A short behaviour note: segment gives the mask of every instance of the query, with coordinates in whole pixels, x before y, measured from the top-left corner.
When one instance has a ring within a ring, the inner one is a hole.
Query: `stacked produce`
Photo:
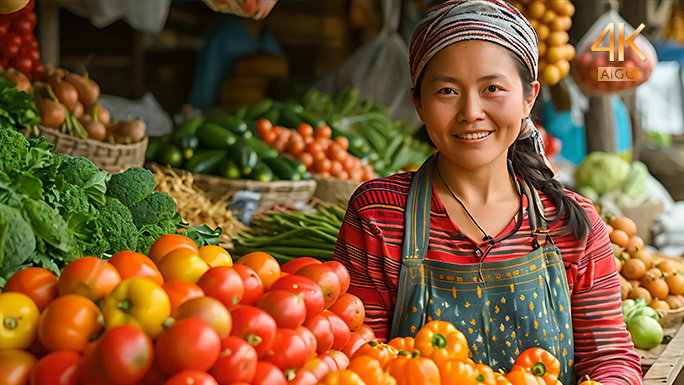
[[[316,207],[317,213],[307,213],[284,211],[269,211],[253,217],[249,231],[239,233],[234,239],[234,254],[243,255],[255,251],[267,252],[282,263],[305,257],[311,257],[326,261],[332,260],[338,233],[345,215],[345,210],[336,205],[325,206],[319,203]]]
[[[19,79],[13,80],[0,76],[0,129],[12,129],[17,130],[30,129],[37,126],[41,121],[32,95],[25,92],[27,90],[19,88],[17,81],[22,82]],[[13,73],[21,77],[25,76],[20,73]],[[30,92],[30,81],[28,83]]]
[[[34,9],[36,0],[24,1],[15,1],[5,2],[0,13],[0,40],[3,44],[0,50],[0,68],[12,67],[32,79],[38,79],[43,74],[44,70],[43,66],[40,60],[40,53],[38,47],[38,42],[33,33],[37,22],[37,17]]]
[[[539,79],[542,84],[554,85],[570,73],[570,61],[575,55],[575,47],[568,43],[569,39],[568,31],[572,25],[572,18],[576,9],[570,0],[554,0],[548,1],[542,0],[512,1],[513,5],[520,10],[534,28],[537,33],[539,41]]]
[[[258,252],[246,255],[235,262],[225,250],[217,246],[198,247],[187,237],[174,234],[160,237],[149,250],[149,256],[130,251],[118,252],[109,261],[85,257],[72,262],[64,268],[59,279],[52,273],[42,268],[26,269],[11,277],[0,297],[0,316],[4,325],[13,325],[14,332],[0,334],[0,348],[24,359],[0,363],[13,369],[0,372],[0,381],[9,373],[16,373],[26,383],[29,378],[33,385],[51,378],[63,378],[65,383],[96,384],[182,384],[193,383],[224,384],[243,383],[271,385],[315,383],[329,372],[344,369],[355,352],[365,343],[376,338],[364,323],[365,313],[363,303],[356,297],[346,292],[350,284],[348,271],[338,262],[321,262],[313,260],[296,260],[281,266],[268,254]]]

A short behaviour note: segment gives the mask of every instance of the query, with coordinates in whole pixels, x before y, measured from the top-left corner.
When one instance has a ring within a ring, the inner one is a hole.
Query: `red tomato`
[[[121,325],[108,330],[98,339],[97,352],[105,372],[112,381],[117,384],[132,384],[136,383],[142,379],[151,366],[153,361],[153,345],[152,341],[141,329],[128,325]]]
[[[304,326],[308,328],[313,333],[316,338],[317,344],[316,352],[320,354],[328,351],[332,347],[334,340],[333,328],[328,318],[321,314],[318,314],[310,320],[307,320]]]
[[[57,298],[51,302],[45,310],[40,314],[38,325],[38,336],[43,346],[49,351],[53,351],[65,349],[83,351],[93,335],[97,335],[103,326],[101,322],[102,316],[100,310],[94,302],[82,296],[74,295],[66,295]]]
[[[303,123],[304,124],[300,124],[297,128],[297,130],[299,133],[303,138],[307,137],[311,137],[313,135],[314,131],[313,127],[309,124]]]
[[[273,283],[281,276],[280,264],[273,257],[266,253],[260,252],[253,252],[248,254],[247,254],[235,261],[235,264],[246,265],[253,269],[257,274],[261,280],[266,290],[268,290]]]
[[[303,368],[299,368],[295,373],[293,378],[288,381],[288,385],[316,385],[318,382],[318,378],[310,371]]]
[[[163,258],[170,252],[178,248],[186,248],[194,252],[199,255],[199,249],[193,240],[183,235],[177,234],[167,234],[156,240],[151,247],[148,253],[149,258],[153,260],[158,265]]]
[[[333,331],[334,339],[332,349],[336,350],[340,350],[348,343],[350,336],[350,332],[349,328],[345,322],[338,316],[334,313],[328,310],[323,310],[322,315],[329,319]]]
[[[330,267],[331,267],[337,276],[340,282],[340,295],[346,293],[349,288],[350,284],[350,276],[348,271],[346,267],[341,263],[337,261],[328,261],[323,264]]]
[[[296,369],[304,365],[308,359],[308,353],[306,344],[299,334],[292,329],[277,329],[272,349],[266,355],[263,359],[274,364],[283,371],[290,369]]]
[[[345,354],[340,351],[331,349],[327,354],[332,357],[336,364],[339,369],[340,370],[346,370],[350,362],[350,360]]]
[[[199,298],[205,296],[204,292],[198,285],[185,281],[168,281],[163,284],[162,287],[169,297],[171,308],[171,313],[173,313],[180,305],[189,300],[195,298]]]
[[[206,295],[217,299],[229,309],[240,301],[244,294],[244,285],[241,277],[236,270],[231,267],[225,266],[218,266],[210,269],[204,273],[197,283],[200,288],[202,288]]]
[[[345,151],[347,151],[349,147],[349,141],[346,137],[342,136],[340,136],[334,139],[335,144],[336,143]]]
[[[273,364],[265,361],[259,361],[257,364],[256,373],[252,381],[251,385],[287,385],[287,381],[282,371]]]
[[[30,297],[41,312],[47,305],[58,296],[57,276],[53,273],[43,268],[35,267],[30,267],[16,273],[10,277],[2,291],[5,292],[17,292],[22,293]]]
[[[335,359],[326,352],[324,353],[319,354],[318,358],[326,365],[331,372],[339,371],[340,369]]]
[[[309,257],[299,257],[287,262],[281,266],[281,271],[286,272],[290,274],[294,274],[301,268],[308,265],[313,264],[321,264],[321,262],[317,259]]]
[[[243,305],[249,305],[251,306],[255,305],[264,293],[264,287],[262,281],[253,269],[246,265],[232,265],[233,269],[239,274],[243,282],[244,288],[244,294],[239,303]]]
[[[256,129],[258,137],[262,139],[273,130],[272,122],[266,119],[262,119],[256,122]]]
[[[363,323],[365,319],[365,308],[363,302],[356,296],[350,293],[343,293],[338,299],[330,308],[329,310],[337,315],[346,323],[349,330],[354,331],[358,329]]]
[[[274,283],[271,289],[276,290],[280,289],[289,291],[296,294],[303,293],[307,314],[307,320],[312,318],[321,313],[324,308],[324,298],[321,288],[314,282],[306,277],[295,275],[288,275],[280,278]]]
[[[32,368],[34,367],[37,361],[33,355],[25,351],[17,349],[4,349],[0,351],[0,384],[5,385],[23,385],[28,384]]]
[[[339,279],[333,268],[329,265],[323,264],[314,264],[303,267],[297,271],[296,275],[307,277],[319,286],[324,296],[324,308],[327,309],[338,299],[341,289],[341,284]]]
[[[299,326],[295,330],[302,338],[306,346],[308,354],[308,358],[316,355],[317,346],[317,342],[316,337],[309,329],[303,326]]]
[[[221,352],[218,359],[213,367],[211,368],[210,373],[222,384],[229,384],[237,382],[251,382],[255,375],[258,358],[256,350],[249,344],[241,338],[233,336],[228,336],[221,341]]]
[[[275,337],[277,326],[276,321],[266,312],[256,307],[243,305],[237,305],[230,310],[233,321],[233,326],[231,335],[245,339],[248,343],[254,347],[257,352],[258,357],[263,357],[272,347],[273,341]]]
[[[269,313],[275,320],[279,328],[285,328],[294,329],[303,324],[306,318],[306,306],[303,298],[303,294],[296,294],[286,290],[271,290],[263,295],[257,304],[257,307]]]
[[[71,350],[60,350],[49,354],[40,359],[35,365],[31,374],[30,385],[78,385],[78,368],[83,358],[75,351]]]
[[[4,42],[4,46],[2,48],[2,56],[6,58],[11,58],[15,57],[18,53],[21,47],[22,43],[22,39],[20,35],[14,32],[9,31],[11,32],[7,32],[3,38]]]
[[[166,374],[173,374],[190,369],[206,371],[212,367],[218,358],[220,351],[220,339],[216,331],[204,321],[198,319],[188,318],[175,322],[172,326],[161,333],[156,342],[155,352],[161,368]]]
[[[351,358],[356,351],[367,342],[362,336],[356,333],[350,333],[350,337],[348,342],[341,350],[347,357]]]
[[[365,324],[362,324],[359,328],[354,331],[354,333],[356,333],[360,335],[365,339],[368,341],[371,341],[376,339],[374,332],[371,327]]]
[[[220,338],[224,338],[229,335],[232,327],[232,318],[227,308],[218,300],[209,296],[194,298],[183,303],[171,316],[176,320],[191,318],[200,319],[210,325],[216,331]]]
[[[125,279],[135,277],[141,277],[148,278],[160,286],[164,284],[164,281],[161,273],[152,260],[143,254],[132,251],[120,251],[112,256],[109,261],[117,270],[122,280]]]
[[[315,137],[318,139],[330,139],[332,135],[332,131],[330,127],[326,126],[321,126],[315,129]]]
[[[10,62],[11,66],[28,76],[31,74],[32,62],[30,56],[26,55],[21,55],[21,54],[14,57]]]
[[[319,381],[328,374],[331,370],[327,363],[320,358],[316,357],[312,358],[304,365],[303,369],[310,371]]]
[[[184,370],[170,378],[166,381],[164,385],[218,385],[218,382],[210,375],[204,372],[197,370]]]
[[[168,377],[161,369],[158,364],[158,360],[155,359],[151,367],[145,375],[138,385],[163,385]]]
[[[58,283],[58,289],[61,296],[68,294],[73,294],[80,295],[96,302],[108,294],[121,282],[121,278],[117,270],[113,265],[102,259],[94,257],[84,257],[75,260],[67,265],[62,271]]]

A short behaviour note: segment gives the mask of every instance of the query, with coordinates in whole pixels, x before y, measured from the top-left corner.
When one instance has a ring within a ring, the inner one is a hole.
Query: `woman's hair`
[[[536,152],[531,138],[516,140],[508,149],[508,159],[512,162],[514,170],[527,182],[537,189],[545,193],[557,209],[557,215],[552,219],[547,219],[550,224],[555,223],[562,219],[566,220],[565,228],[572,231],[577,239],[584,239],[590,231],[592,226],[590,218],[584,208],[574,199],[566,195],[561,184],[553,178],[553,173],[547,166],[540,154]],[[516,55],[511,52],[511,56],[515,59],[516,68],[522,82],[523,92],[523,97],[528,97],[533,93],[532,78],[526,66]]]

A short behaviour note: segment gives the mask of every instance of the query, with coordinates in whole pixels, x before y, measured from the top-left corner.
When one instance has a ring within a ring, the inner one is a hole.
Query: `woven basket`
[[[257,212],[263,212],[276,205],[291,205],[299,203],[308,204],[311,200],[316,190],[317,184],[315,180],[287,181],[262,182],[242,179],[238,180],[234,180],[215,176],[201,175],[194,175],[195,183],[198,187],[205,191],[212,200],[220,199],[235,192],[244,190],[261,192],[261,195],[257,209]]]
[[[85,157],[91,160],[100,169],[113,173],[117,173],[132,167],[143,167],[148,141],[147,135],[141,142],[130,144],[112,144],[101,141],[90,139],[83,139],[69,135],[44,127],[40,127],[40,134],[53,143],[55,147],[53,152],[66,154],[75,157]]]
[[[660,317],[659,322],[663,328],[677,327],[684,322],[684,307],[679,307],[681,308],[670,310],[656,310]]]
[[[325,177],[314,173],[313,178],[319,184],[314,195],[318,199],[322,201],[341,205],[346,207],[350,198],[356,190],[363,182],[343,180]]]

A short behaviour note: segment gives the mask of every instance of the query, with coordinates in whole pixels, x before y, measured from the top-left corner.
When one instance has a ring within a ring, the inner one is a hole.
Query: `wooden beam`
[[[41,57],[41,61],[45,64],[51,63],[56,67],[60,65],[60,43],[59,2],[55,1],[37,1],[36,5],[38,8],[37,31],[37,35]]]

